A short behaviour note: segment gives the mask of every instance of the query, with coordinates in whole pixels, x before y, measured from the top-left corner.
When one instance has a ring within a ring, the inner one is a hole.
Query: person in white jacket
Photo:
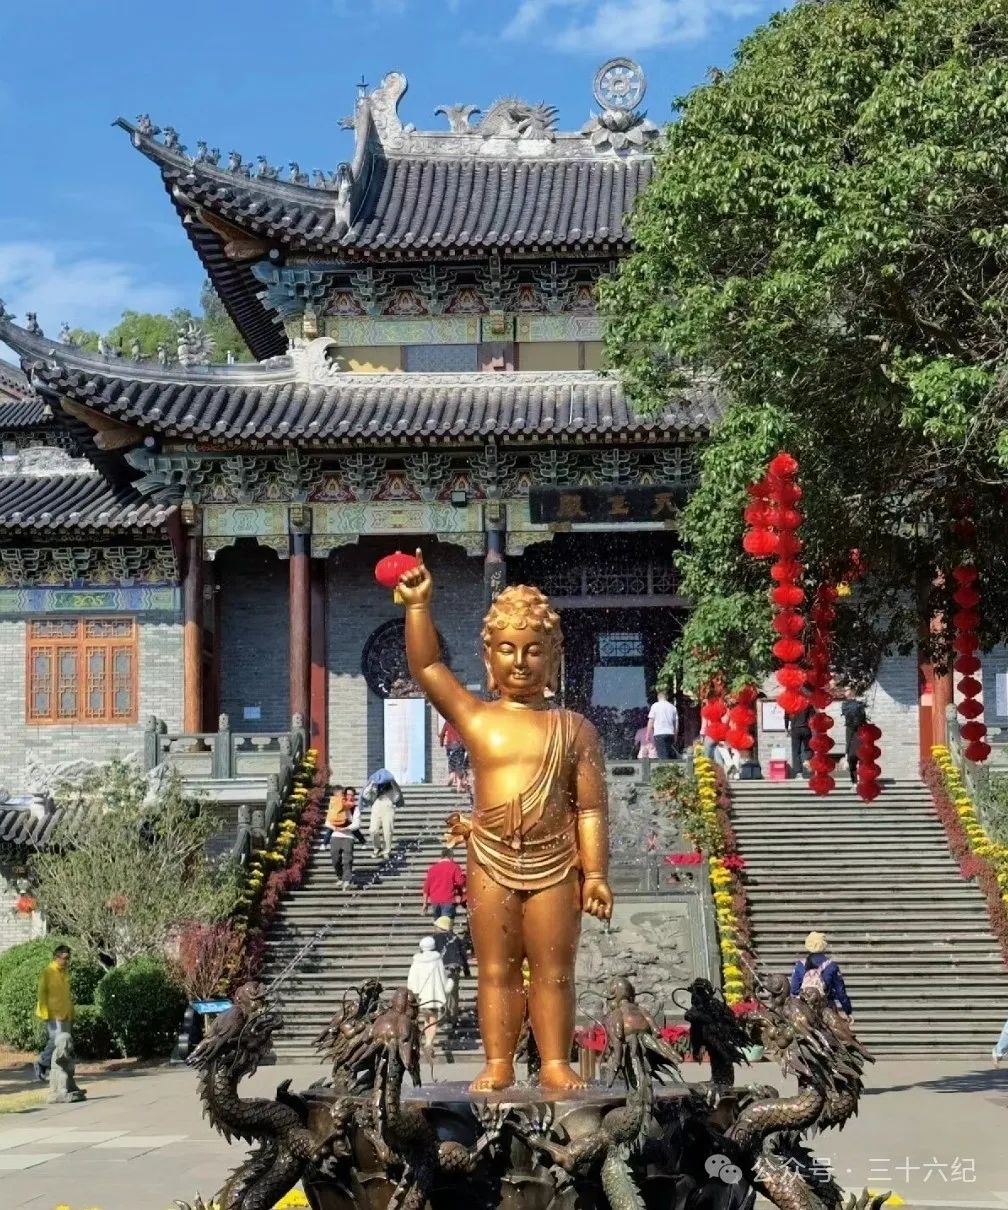
[[[438,1023],[443,1013],[448,997],[448,984],[443,961],[433,937],[425,936],[420,940],[418,951],[413,957],[407,980],[407,988],[417,996],[423,1026],[423,1042],[429,1061],[433,1062],[433,1046]]]

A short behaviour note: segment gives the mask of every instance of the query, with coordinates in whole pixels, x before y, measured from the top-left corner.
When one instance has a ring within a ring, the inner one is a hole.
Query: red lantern
[[[977,721],[969,721],[961,725],[959,729],[961,737],[969,743],[982,740],[985,738],[987,731],[985,724]]]
[[[970,761],[976,763],[982,763],[988,758],[991,752],[991,747],[988,743],[980,741],[976,741],[967,745],[964,751],[965,758]]]
[[[727,739],[729,732],[729,728],[727,724],[721,721],[708,722],[705,731],[705,737],[715,744],[723,742]]]
[[[378,562],[375,567],[375,577],[378,583],[388,589],[394,590],[403,576],[418,566],[418,560],[414,557],[397,550],[394,554],[385,557]]]
[[[979,613],[971,609],[965,609],[956,612],[953,616],[953,624],[956,630],[967,631],[976,631],[980,623],[980,617]]]
[[[771,565],[770,572],[772,579],[781,584],[792,584],[800,578],[803,568],[799,562],[792,560],[780,560]]]
[[[713,698],[705,702],[700,711],[702,717],[705,721],[712,722],[720,722],[725,712],[725,706],[723,700],[719,698]]]
[[[809,779],[808,784],[810,790],[817,796],[824,796],[830,793],[834,789],[836,784],[834,778],[827,774],[814,773]]]
[[[973,587],[969,586],[964,586],[956,589],[953,593],[953,601],[959,606],[965,609],[971,609],[979,604],[980,598],[979,592]]]
[[[827,731],[820,730],[812,735],[809,746],[814,753],[825,756],[829,754],[833,747],[834,741]],[[821,717],[817,715],[813,718]]]
[[[955,671],[966,675],[970,675],[980,670],[982,666],[981,660],[977,657],[973,655],[960,655],[954,662],[953,667]]]
[[[799,665],[787,664],[777,670],[775,674],[777,680],[781,687],[787,689],[800,689],[806,684],[806,672]]]
[[[743,538],[743,549],[749,554],[756,558],[767,558],[777,553],[779,542],[778,535],[766,528],[753,528],[746,532]]]
[[[776,552],[785,559],[792,559],[803,550],[803,544],[793,531],[781,531],[777,537]]]
[[[960,693],[965,697],[975,697],[981,692],[983,687],[981,682],[974,677],[970,676],[964,676],[958,682],[957,687]]]
[[[833,697],[829,690],[824,688],[814,688],[808,694],[809,702],[818,713],[813,718],[813,724],[816,717],[828,719],[829,726],[832,726],[832,719],[829,715],[824,713],[833,702]]]
[[[758,527],[765,527],[769,524],[767,517],[769,511],[765,503],[758,501],[754,501],[747,505],[744,510],[744,519],[747,525]]]
[[[805,628],[805,621],[803,615],[791,610],[783,610],[776,613],[772,620],[773,629],[784,638],[797,638]]]
[[[980,718],[984,712],[983,704],[971,696],[962,699],[957,707],[957,711],[960,717],[969,720],[975,720]]]
[[[23,891],[18,897],[15,903],[14,908],[15,913],[21,915],[30,915],[35,911],[37,904],[33,896]]]
[[[791,638],[782,638],[773,644],[772,651],[777,658],[787,664],[797,661],[804,653],[804,646],[799,640]]]
[[[963,564],[953,568],[952,575],[958,584],[967,585],[974,584],[978,578],[978,572],[976,567],[970,564]]]
[[[808,703],[805,695],[796,690],[788,689],[781,693],[777,698],[777,702],[780,706],[787,714],[794,715],[805,709]]]
[[[798,461],[791,455],[782,451],[771,460],[768,467],[768,472],[771,477],[783,479],[792,478],[798,471]]]
[[[752,747],[754,742],[752,737],[747,731],[739,729],[731,728],[728,732],[726,741],[729,746],[739,751],[745,751]]]

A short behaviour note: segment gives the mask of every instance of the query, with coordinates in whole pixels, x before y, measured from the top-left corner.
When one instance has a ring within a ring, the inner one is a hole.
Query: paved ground
[[[228,1147],[201,1118],[192,1072],[171,1069],[119,1074],[88,1080],[88,1102],[0,1116],[0,1209],[54,1210],[57,1205],[75,1210],[166,1210],[174,1199],[212,1193],[244,1151]],[[819,1155],[830,1164],[840,1183],[850,1188],[891,1189],[911,1206],[946,1205],[1008,1210],[1008,1149],[1004,1145],[1008,1115],[1008,1071],[953,1063],[885,1062],[872,1069],[860,1116],[844,1129],[821,1138]],[[316,1079],[316,1068],[265,1068],[244,1088],[268,1096],[283,1077],[293,1075],[295,1088]],[[440,1068],[438,1078],[462,1079],[472,1075],[472,1064]],[[773,1083],[777,1069],[759,1064],[752,1078]],[[706,1068],[688,1065],[684,1071],[693,1078],[705,1078]]]

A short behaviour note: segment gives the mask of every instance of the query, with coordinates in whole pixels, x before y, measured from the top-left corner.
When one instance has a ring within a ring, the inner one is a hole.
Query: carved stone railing
[[[221,714],[217,732],[186,733],[169,732],[164,722],[153,717],[148,721],[144,737],[144,762],[147,772],[163,764],[179,772],[183,780],[224,781],[240,778],[265,783],[265,795],[253,805],[239,806],[236,834],[231,850],[231,861],[244,866],[252,853],[273,843],[279,826],[282,806],[293,785],[293,777],[307,750],[307,731],[302,716],[294,714],[289,731],[279,732],[231,732],[228,715]]]
[[[307,733],[301,715],[294,715],[289,731],[232,732],[227,714],[220,714],[217,732],[184,733],[168,731],[166,724],[154,717],[149,718],[144,737],[144,767],[148,771],[166,762],[183,776],[219,779],[238,777],[265,777],[274,772],[283,777],[287,769],[300,763],[306,749]]]

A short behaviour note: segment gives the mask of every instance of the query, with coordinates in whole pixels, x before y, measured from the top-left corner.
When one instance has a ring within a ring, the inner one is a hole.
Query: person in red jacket
[[[458,904],[462,901],[465,891],[466,880],[464,872],[455,860],[451,848],[444,847],[439,860],[429,867],[424,882],[422,896],[422,906],[425,913],[429,910],[435,919],[444,916],[454,919]]]

